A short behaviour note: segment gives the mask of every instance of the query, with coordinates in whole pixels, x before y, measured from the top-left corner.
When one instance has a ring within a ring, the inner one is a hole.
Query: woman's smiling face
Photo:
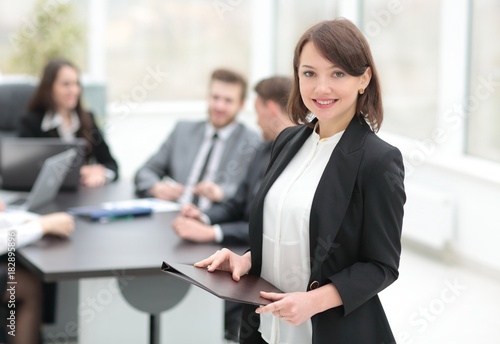
[[[355,113],[358,94],[360,89],[365,89],[369,82],[371,74],[369,67],[363,75],[357,77],[348,74],[323,56],[312,42],[307,42],[303,48],[300,57],[300,61],[298,69],[300,93],[305,106],[317,117],[321,125],[322,122],[340,125],[341,129],[338,131],[345,129]]]

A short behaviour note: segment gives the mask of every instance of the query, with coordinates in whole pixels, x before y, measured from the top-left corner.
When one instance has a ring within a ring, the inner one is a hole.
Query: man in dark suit
[[[245,177],[234,196],[228,200],[214,205],[203,213],[195,206],[191,204],[184,206],[179,217],[173,222],[172,227],[181,238],[197,242],[216,242],[228,245],[248,245],[248,222],[252,201],[259,188],[269,163],[273,141],[284,128],[293,125],[286,111],[287,102],[292,83],[291,78],[281,77],[272,77],[261,81],[254,87],[257,94],[255,106],[258,117],[258,124],[261,129],[265,142],[261,144],[252,160]],[[225,335],[226,339],[237,341],[242,307],[238,304],[226,301],[225,308]]]
[[[182,121],[178,123],[161,148],[138,171],[135,177],[136,192],[139,196],[156,198],[183,203],[197,203],[202,209],[206,209],[214,202],[220,202],[233,196],[260,142],[258,134],[237,121],[237,116],[243,107],[246,94],[246,80],[236,72],[224,69],[218,69],[213,72],[210,81],[208,99],[208,120],[194,122]]]

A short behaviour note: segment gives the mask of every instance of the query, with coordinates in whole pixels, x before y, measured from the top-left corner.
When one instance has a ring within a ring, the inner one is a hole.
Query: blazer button
[[[309,285],[310,290],[313,290],[318,288],[320,284],[319,282],[315,280],[316,281],[311,282],[310,287]]]

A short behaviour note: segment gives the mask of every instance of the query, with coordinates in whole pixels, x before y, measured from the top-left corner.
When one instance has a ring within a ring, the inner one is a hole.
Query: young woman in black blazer
[[[250,250],[241,257],[225,248],[195,265],[213,270],[218,269],[230,271],[237,282],[245,273],[262,276],[282,290],[283,294],[262,292],[261,296],[274,302],[264,307],[245,306],[240,333],[240,343],[313,343],[317,344],[344,343],[367,344],[396,343],[377,294],[397,279],[401,248],[400,241],[405,197],[403,160],[399,150],[380,139],[375,133],[380,127],[383,117],[379,79],[368,44],[359,29],[347,19],[337,19],[320,23],[307,30],[296,46],[294,58],[294,85],[289,101],[289,112],[298,126],[285,129],[274,143],[271,162],[261,187],[254,200],[250,217]]]
[[[118,178],[118,164],[111,154],[108,146],[91,113],[84,110],[81,103],[81,87],[77,68],[69,61],[62,59],[53,59],[45,66],[41,80],[28,107],[28,113],[21,118],[19,137],[58,137],[65,141],[70,141],[76,138],[85,138],[87,146],[85,159],[87,163],[80,170],[82,184],[91,187],[97,187]]]

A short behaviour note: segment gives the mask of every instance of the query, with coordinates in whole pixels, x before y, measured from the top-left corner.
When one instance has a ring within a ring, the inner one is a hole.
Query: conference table
[[[150,309],[150,343],[159,343],[159,319],[160,307],[172,307],[184,296],[189,285],[185,282],[169,276],[161,272],[160,268],[163,261],[186,263],[193,263],[214,253],[220,246],[216,244],[198,244],[181,240],[171,228],[171,222],[177,216],[177,212],[158,212],[150,215],[131,219],[119,219],[105,223],[95,222],[82,218],[75,218],[75,231],[69,240],[53,237],[46,237],[34,244],[18,250],[18,260],[45,282],[101,277],[141,276],[134,281],[141,284],[136,287],[128,287],[121,290],[123,295],[132,305],[136,305],[143,310]],[[42,214],[65,210],[71,207],[93,206],[106,202],[134,199],[133,183],[126,181],[113,183],[101,188],[93,189],[81,187],[77,192],[60,192],[56,200],[37,211]],[[156,293],[152,291],[145,296],[144,287],[153,288],[152,283],[148,278],[153,276],[167,283],[169,290],[167,294],[163,288]],[[229,247],[239,253],[245,252],[245,247]],[[162,306],[162,300],[155,300],[160,294],[166,303]],[[142,290],[138,295],[133,295],[133,290]]]

